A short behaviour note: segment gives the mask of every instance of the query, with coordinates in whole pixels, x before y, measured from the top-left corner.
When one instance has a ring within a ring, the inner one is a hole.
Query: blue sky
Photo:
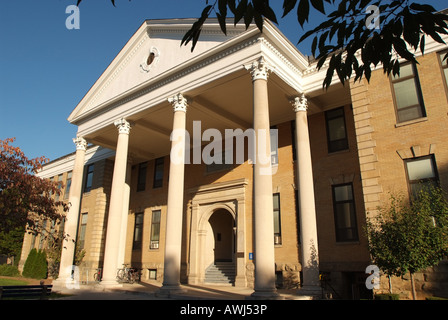
[[[77,128],[66,120],[71,112],[145,19],[198,17],[205,5],[205,0],[116,0],[117,7],[113,7],[109,0],[84,0],[80,6],[80,30],[67,30],[65,22],[69,16],[66,12],[67,6],[75,4],[77,0],[0,0],[0,139],[16,137],[15,145],[20,147],[29,158],[44,156],[52,160],[75,151],[72,140],[76,135]],[[294,16],[294,14],[280,21],[279,27],[292,42],[296,43],[302,32]],[[436,9],[445,8],[444,1],[419,1],[432,4]],[[277,0],[270,2],[277,10],[279,19],[283,1]],[[309,53],[308,44],[300,48],[305,53]],[[314,16],[312,22],[317,22],[322,16]]]

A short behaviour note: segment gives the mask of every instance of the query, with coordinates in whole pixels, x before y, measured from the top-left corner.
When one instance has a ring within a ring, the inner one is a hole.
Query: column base
[[[186,293],[188,291],[179,285],[163,285],[160,289],[155,292],[155,296],[161,298],[172,298],[177,295],[181,295]]]
[[[321,287],[316,285],[317,286],[304,286],[297,290],[296,294],[300,296],[305,296],[310,298],[311,299],[321,299],[322,297],[322,289]]]
[[[59,278],[57,279],[52,281],[52,290],[56,292],[57,290],[58,292],[75,289],[79,289],[79,283],[77,283],[71,279],[65,279]]]
[[[284,297],[279,294],[275,291],[263,291],[255,290],[250,296],[246,297],[246,300],[284,300]]]

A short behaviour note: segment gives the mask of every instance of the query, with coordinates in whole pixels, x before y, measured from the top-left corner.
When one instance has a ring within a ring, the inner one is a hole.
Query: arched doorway
[[[235,222],[232,215],[228,211],[224,209],[219,209],[215,211],[209,219],[209,223],[212,231],[214,248],[213,249],[214,262],[234,262],[235,246],[235,234],[234,230],[235,226]]]
[[[189,252],[188,283],[197,285],[207,283],[206,272],[216,266],[216,262],[229,265],[233,272],[234,286],[245,287],[247,283],[246,278],[246,262],[247,256],[246,252],[245,219],[245,187],[248,183],[245,178],[237,180],[201,186],[196,189],[192,189],[191,218],[191,232]]]
[[[207,244],[204,253],[206,257],[204,280],[205,283],[223,284],[234,284],[235,282],[236,271],[235,256],[235,242],[236,234],[235,221],[233,215],[226,209],[221,208],[214,211],[208,220],[207,233]]]

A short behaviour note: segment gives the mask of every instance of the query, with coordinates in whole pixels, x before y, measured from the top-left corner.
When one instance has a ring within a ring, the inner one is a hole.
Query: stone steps
[[[205,276],[205,283],[224,284],[234,284],[236,272],[235,268],[235,264],[232,262],[216,262],[211,265],[206,269]]]

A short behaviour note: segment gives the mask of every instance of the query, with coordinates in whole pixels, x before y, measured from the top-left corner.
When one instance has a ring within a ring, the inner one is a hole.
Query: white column
[[[103,276],[101,284],[108,287],[119,285],[116,279],[117,269],[123,266],[118,266],[118,260],[120,244],[120,235],[122,220],[124,195],[125,191],[126,172],[128,155],[129,134],[131,128],[130,123],[123,119],[113,122],[118,129],[118,137],[113,176],[108,218],[104,260],[103,271]]]
[[[183,205],[184,199],[184,172],[185,168],[184,163],[185,162],[186,114],[188,104],[187,100],[181,93],[167,100],[173,105],[174,110],[173,129],[171,136],[171,146],[168,193],[167,214],[164,262],[164,276],[163,285],[157,295],[164,296],[168,296],[173,293],[182,291],[180,284],[181,254],[182,236]]]
[[[296,136],[297,168],[296,167],[300,224],[301,248],[301,259],[303,278],[302,288],[299,292],[305,294],[310,294],[315,295],[321,292],[319,280],[319,265],[318,242],[316,216],[311,154],[308,127],[307,115],[308,103],[304,94],[300,97],[296,97],[292,102],[296,116],[295,128],[296,132]]]
[[[274,299],[279,298],[275,284],[274,230],[273,219],[273,204],[272,181],[271,155],[270,146],[270,127],[267,80],[270,68],[262,57],[248,68],[252,74],[253,88],[253,123],[255,134],[255,155],[253,179],[254,179],[254,200],[255,242],[254,258],[255,264],[255,285],[254,292],[251,297],[258,299]]]
[[[86,154],[87,143],[85,139],[79,137],[72,140],[76,145],[75,161],[72,173],[72,179],[69,197],[69,210],[66,217],[64,232],[65,237],[63,241],[61,255],[61,259],[58,279],[52,283],[56,288],[71,288],[75,285],[77,285],[72,278],[72,268],[74,260],[76,240],[78,228],[79,213],[80,209],[82,193],[82,185],[84,172],[85,152]]]
[[[128,159],[127,167],[126,172],[126,178],[124,187],[123,200],[123,207],[120,237],[119,252],[118,257],[117,266],[120,267],[124,264],[125,259],[126,245],[127,233],[127,229],[129,210],[130,195],[131,173],[132,165],[130,159]]]

